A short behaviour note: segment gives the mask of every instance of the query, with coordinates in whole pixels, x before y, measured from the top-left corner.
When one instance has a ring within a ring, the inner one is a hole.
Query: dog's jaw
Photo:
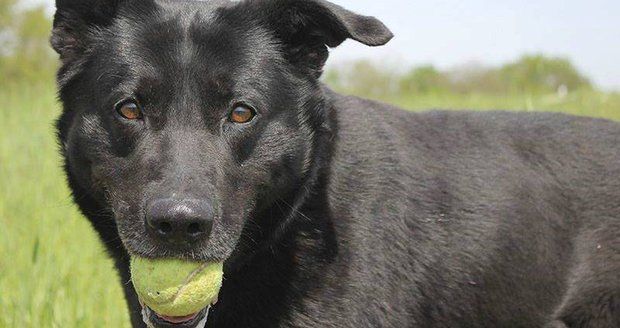
[[[143,306],[141,312],[143,321],[147,326],[147,328],[158,328],[151,320],[150,318],[151,314],[147,307]],[[203,317],[194,327],[195,328],[205,328],[208,318],[210,311],[210,306],[205,310],[205,313]],[[170,324],[170,326],[175,326],[172,324]]]

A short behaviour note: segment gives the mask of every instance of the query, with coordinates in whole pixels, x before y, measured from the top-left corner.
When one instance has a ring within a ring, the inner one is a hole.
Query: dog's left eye
[[[127,101],[117,105],[116,111],[124,118],[130,120],[134,120],[141,119],[142,117],[142,112],[140,108],[136,102],[131,101]]]
[[[230,121],[236,123],[242,124],[245,123],[252,121],[256,114],[256,113],[253,109],[248,107],[244,105],[237,105],[230,114],[229,117]]]

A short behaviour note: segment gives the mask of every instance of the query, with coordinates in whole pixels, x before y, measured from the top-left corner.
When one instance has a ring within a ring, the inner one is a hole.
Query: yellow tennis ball
[[[131,276],[134,287],[141,301],[158,314],[168,316],[185,316],[197,313],[215,301],[221,287],[223,275],[223,263],[205,263],[193,262],[176,259],[149,259],[137,257],[131,257]]]

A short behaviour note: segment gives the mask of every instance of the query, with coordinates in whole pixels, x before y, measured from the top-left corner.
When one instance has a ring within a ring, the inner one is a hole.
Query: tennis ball
[[[222,283],[223,263],[204,263],[185,261],[177,259],[149,259],[138,257],[131,257],[131,276],[134,287],[141,301],[159,315],[172,316],[185,316],[195,314],[215,301]]]

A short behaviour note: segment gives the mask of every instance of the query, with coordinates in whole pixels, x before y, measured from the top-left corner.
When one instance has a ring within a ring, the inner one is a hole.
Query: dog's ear
[[[327,1],[321,0],[257,0],[253,3],[259,6],[258,12],[284,45],[288,59],[294,63],[310,70],[318,77],[328,56],[328,47],[336,47],[349,38],[369,46],[379,46],[387,43],[393,36],[390,30],[380,21],[373,17],[359,15]]]
[[[54,17],[52,34],[50,41],[54,50],[59,53],[64,62],[82,54],[88,47],[90,32],[98,28],[104,27],[109,25],[115,17],[118,7],[125,0],[56,0],[56,12]]]

